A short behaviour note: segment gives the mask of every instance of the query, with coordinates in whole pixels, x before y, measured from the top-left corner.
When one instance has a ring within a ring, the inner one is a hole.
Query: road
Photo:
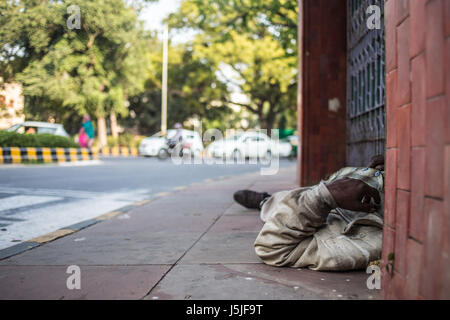
[[[260,170],[261,166],[254,164],[231,164],[223,165],[195,164],[175,165],[170,160],[164,161],[147,158],[111,158],[98,161],[59,165],[55,164],[43,165],[0,165],[0,250],[16,244],[100,215],[120,208],[140,200],[150,199],[156,195],[181,187],[211,179],[227,177]],[[295,162],[287,160],[280,160],[279,167],[294,166]]]

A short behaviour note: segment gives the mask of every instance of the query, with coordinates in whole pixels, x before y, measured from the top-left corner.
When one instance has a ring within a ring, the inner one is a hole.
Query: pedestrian
[[[346,167],[340,170],[315,186],[298,188],[293,190],[276,192],[272,196],[267,193],[248,190],[240,190],[234,194],[235,201],[248,208],[261,209],[260,216],[265,223],[254,244],[256,254],[267,264],[274,266],[305,267],[315,270],[342,271],[346,270],[365,269],[371,262],[381,259],[384,197],[384,156],[375,156],[367,168]]]
[[[86,135],[87,135],[88,140],[87,141],[87,147],[92,147],[94,140],[95,135],[93,126],[89,115],[87,114],[85,114],[83,118],[82,126]]]
[[[78,140],[78,144],[79,144],[81,148],[87,148],[88,146],[88,138],[87,134],[86,134],[83,126],[82,126],[79,131]]]

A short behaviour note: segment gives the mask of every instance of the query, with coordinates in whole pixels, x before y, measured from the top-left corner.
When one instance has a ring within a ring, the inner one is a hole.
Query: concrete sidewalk
[[[253,243],[262,225],[257,211],[242,208],[233,202],[232,195],[237,189],[250,188],[262,191],[272,192],[295,187],[295,167],[281,169],[277,176],[265,176],[255,173],[179,188],[131,211],[4,260],[0,261],[0,299],[235,299],[378,299],[379,291],[366,289],[367,274],[363,272],[327,273],[300,269],[272,267],[262,264],[253,249]],[[69,276],[66,272],[69,265],[78,265],[81,271],[81,289],[69,290],[65,284]]]

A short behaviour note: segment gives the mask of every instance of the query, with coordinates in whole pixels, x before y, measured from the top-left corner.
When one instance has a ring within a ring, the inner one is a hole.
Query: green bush
[[[108,136],[107,139],[107,147],[121,147],[138,148],[140,143],[144,137],[142,136],[134,136],[133,134],[129,133],[122,133],[124,134],[120,134],[118,138],[114,138],[113,136]]]
[[[118,139],[113,137],[114,136],[107,136],[107,147],[111,148],[119,146]]]
[[[61,148],[79,148],[79,145],[70,138],[48,134],[22,134],[14,132],[4,131],[0,131],[0,147],[38,147]]]
[[[132,148],[136,147],[135,144],[135,136],[129,133],[124,133],[120,135],[119,136],[119,141],[118,141],[120,146],[124,146]]]

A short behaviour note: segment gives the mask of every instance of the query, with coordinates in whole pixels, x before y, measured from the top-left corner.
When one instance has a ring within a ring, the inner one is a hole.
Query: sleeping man
[[[314,186],[298,188],[293,190],[276,192],[272,195],[248,190],[237,191],[234,195],[235,201],[248,208],[261,209],[260,216],[265,223],[254,244],[256,254],[267,264],[275,266],[302,267],[324,271],[337,271],[365,269],[369,263],[381,258],[384,198],[384,156],[375,156],[367,168],[346,167],[333,174],[327,179]]]

